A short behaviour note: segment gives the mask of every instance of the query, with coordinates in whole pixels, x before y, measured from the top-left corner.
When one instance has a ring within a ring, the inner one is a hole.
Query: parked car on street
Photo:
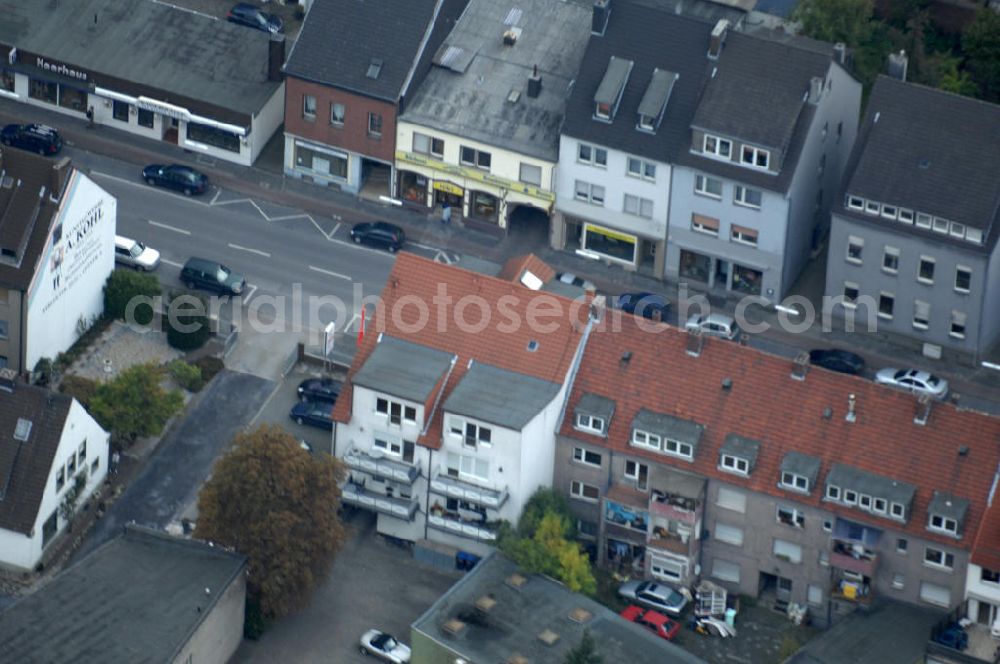
[[[198,288],[218,292],[222,294],[240,295],[246,288],[246,280],[243,275],[232,271],[221,263],[202,258],[192,257],[186,262],[181,271],[180,276],[181,282],[188,288],[192,290]]]
[[[160,254],[157,250],[147,247],[141,242],[126,237],[115,235],[115,256],[116,262],[140,271],[152,271],[160,264]]]
[[[684,328],[689,331],[700,329],[703,335],[716,337],[730,340],[734,340],[738,338],[740,334],[740,328],[736,322],[732,317],[722,314],[713,313],[706,315],[692,315],[687,321]]]
[[[578,287],[586,291],[596,291],[596,286],[591,281],[584,279],[573,273],[570,273],[560,273],[556,274],[556,279],[565,284],[566,284]]]
[[[865,365],[864,359],[855,353],[838,349],[815,349],[809,351],[810,363],[835,372],[857,375],[861,375]]]
[[[280,33],[283,29],[283,22],[281,18],[273,14],[265,12],[251,4],[242,2],[233,6],[227,14],[227,21],[259,30],[272,34]]]
[[[405,233],[399,226],[382,221],[366,222],[355,224],[350,231],[350,237],[357,244],[366,244],[385,248],[391,253],[397,252],[405,243]]]
[[[341,386],[341,382],[333,379],[323,378],[310,378],[302,381],[297,388],[297,392],[300,399],[304,401],[318,400],[327,401],[332,403],[336,402],[340,392]]]
[[[877,383],[918,394],[926,394],[936,399],[944,399],[948,392],[948,381],[922,370],[909,369],[885,368],[877,372],[875,379]]]
[[[326,401],[300,401],[294,405],[290,412],[290,418],[300,425],[308,425],[326,429],[332,430],[333,426],[332,414],[333,404]]]
[[[371,629],[363,634],[360,640],[359,651],[364,655],[372,655],[392,664],[404,664],[410,661],[411,652],[409,647],[401,643],[392,636],[377,629]]]
[[[49,126],[40,124],[9,124],[0,129],[0,141],[5,145],[37,153],[44,156],[56,155],[62,147],[62,140],[57,130]]]
[[[665,321],[669,308],[669,302],[663,295],[647,292],[637,292],[633,293],[624,293],[617,296],[614,306],[623,311],[652,320],[658,320]]]
[[[183,192],[187,196],[204,193],[208,187],[208,179],[206,175],[188,166],[177,164],[153,164],[145,167],[142,171],[142,179],[151,186],[159,186]]]
[[[631,605],[624,610],[619,615],[625,619],[647,628],[660,637],[668,641],[673,639],[681,629],[680,624],[665,615],[651,609],[644,609],[639,606]]]
[[[620,586],[618,592],[620,596],[628,600],[675,617],[679,616],[688,602],[687,598],[671,587],[663,583],[644,581],[629,581]]]

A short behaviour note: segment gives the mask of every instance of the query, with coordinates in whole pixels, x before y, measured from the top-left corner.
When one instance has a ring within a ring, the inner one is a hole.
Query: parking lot
[[[415,562],[408,552],[387,543],[375,533],[375,517],[368,512],[358,512],[346,522],[352,534],[345,547],[337,556],[330,574],[314,592],[308,606],[273,625],[258,642],[244,641],[232,661],[271,664],[275,662],[318,663],[372,662],[358,652],[358,641],[362,633],[373,627],[390,633],[409,645],[409,626],[418,617],[460,577],[460,573],[443,571]]]
[[[331,448],[332,433],[328,430],[308,425],[299,425],[291,419],[289,413],[298,400],[297,387],[304,379],[323,377],[342,378],[335,373],[324,373],[317,367],[299,365],[292,370],[273,394],[252,425],[277,424],[291,433],[299,439],[308,443],[314,452],[324,451],[329,453]]]

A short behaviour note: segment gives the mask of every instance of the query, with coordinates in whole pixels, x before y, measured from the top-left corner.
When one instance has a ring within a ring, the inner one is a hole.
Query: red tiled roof
[[[406,253],[399,253],[373,316],[369,314],[363,341],[355,356],[344,388],[334,408],[333,419],[338,422],[349,422],[353,393],[351,379],[373,350],[381,333],[457,355],[458,360],[438,402],[442,404],[467,371],[471,360],[556,383],[565,381],[588,317],[588,306],[571,307],[573,301],[553,294],[533,291],[515,282],[487,276]],[[441,406],[418,443],[433,448],[441,446]],[[528,256],[522,263],[552,270],[535,256]],[[553,305],[561,308],[562,316],[546,315]],[[463,318],[469,325],[458,325],[457,310],[461,310]],[[488,324],[476,326],[484,319],[484,312],[489,312]],[[420,325],[422,313],[429,313],[426,324]],[[529,341],[537,342],[536,350],[528,351]],[[536,316],[537,325],[531,326],[525,321]],[[450,299],[446,305],[438,305],[445,296]],[[515,317],[521,324],[512,324]]]
[[[555,270],[545,263],[539,258],[533,254],[529,254],[521,256],[512,257],[505,263],[501,271],[498,275],[499,279],[520,283],[522,277],[525,270],[529,271],[541,280],[542,283],[547,283],[555,278]]]
[[[1000,459],[1000,419],[935,402],[926,425],[915,424],[916,398],[858,378],[811,367],[804,381],[791,378],[792,361],[725,341],[706,338],[699,358],[686,353],[687,333],[664,324],[652,333],[652,323],[610,311],[606,322],[591,333],[560,430],[562,434],[694,472],[751,490],[823,507],[880,528],[900,528],[895,522],[854,509],[821,502],[826,474],[836,462],[918,486],[906,530],[922,537],[969,548],[982,520],[993,477]],[[705,425],[693,463],[629,446],[632,419],[642,407]],[[961,541],[927,532],[928,504],[935,490],[951,492],[970,501]],[[777,488],[783,454],[793,450],[822,459],[816,487],[809,496],[794,495]],[[617,402],[607,440],[572,428],[574,407],[584,393],[595,393]],[[729,432],[762,442],[752,475],[745,478],[718,470],[719,449]],[[1000,510],[994,509],[992,531],[980,538],[997,552],[1000,539]],[[849,394],[856,395],[856,422],[845,420]],[[609,332],[608,320],[621,322],[621,331]],[[633,354],[627,363],[620,361],[625,350]],[[730,389],[721,389],[725,378],[732,380]],[[823,417],[827,407],[833,409],[830,420]],[[960,457],[960,446],[969,450]]]
[[[979,527],[973,547],[971,557],[972,563],[994,571],[1000,570],[1000,503],[995,496],[993,504],[987,508]]]

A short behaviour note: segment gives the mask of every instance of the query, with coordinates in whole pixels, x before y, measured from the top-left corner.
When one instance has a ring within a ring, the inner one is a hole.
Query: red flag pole
[[[357,340],[357,345],[360,346],[363,342],[365,323],[365,310],[363,306],[360,315],[360,323]]]

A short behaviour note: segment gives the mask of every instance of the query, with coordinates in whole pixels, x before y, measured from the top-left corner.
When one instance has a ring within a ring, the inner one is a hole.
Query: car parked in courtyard
[[[142,171],[142,178],[147,184],[172,189],[183,192],[187,196],[204,193],[208,187],[208,179],[206,175],[188,166],[177,164],[152,164],[145,167]]]
[[[877,372],[875,379],[877,383],[918,394],[926,394],[936,399],[944,399],[947,395],[949,387],[947,381],[923,370],[909,369],[885,368]]]
[[[659,637],[669,641],[677,635],[681,627],[679,623],[663,614],[651,609],[645,609],[636,605],[631,605],[619,614],[622,618],[642,626],[650,630]]]
[[[860,356],[852,352],[838,349],[814,349],[809,351],[810,363],[832,371],[855,375],[862,375],[865,364],[865,360]]]
[[[620,586],[618,592],[621,597],[641,605],[667,614],[674,617],[679,616],[688,602],[687,598],[669,585],[663,583],[647,581],[629,581]]]
[[[309,378],[301,382],[296,390],[300,400],[311,401],[320,400],[335,403],[339,395],[341,387],[341,382],[333,379],[325,378]]]
[[[271,34],[276,34],[283,31],[283,21],[279,16],[265,12],[251,4],[242,2],[233,6],[227,14],[226,19],[230,22],[259,30]]]
[[[330,402],[324,401],[300,401],[294,405],[289,414],[290,418],[300,425],[308,425],[330,430],[333,428],[332,412],[333,406]]]
[[[409,647],[399,641],[389,634],[376,629],[371,629],[364,633],[360,640],[359,651],[365,656],[371,655],[393,664],[404,664],[410,662],[411,651]]]

